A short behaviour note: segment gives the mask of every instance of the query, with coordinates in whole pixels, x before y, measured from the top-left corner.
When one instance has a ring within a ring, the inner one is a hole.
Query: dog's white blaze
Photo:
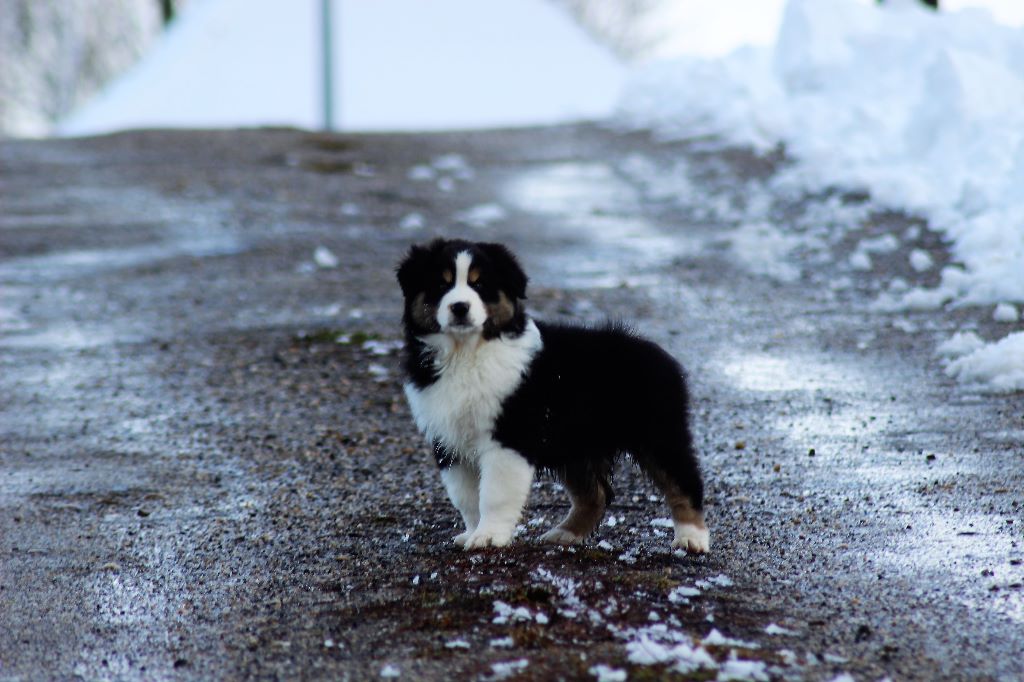
[[[437,318],[442,330],[449,330],[454,321],[449,306],[456,303],[466,303],[470,308],[466,319],[473,329],[481,329],[487,317],[486,307],[480,296],[469,284],[469,273],[472,262],[472,255],[467,251],[463,251],[456,255],[455,264],[456,268],[454,281],[454,285],[441,299],[438,306]]]
[[[435,365],[440,377],[432,384],[420,390],[412,383],[405,384],[405,392],[418,428],[430,443],[439,441],[465,461],[472,463],[477,461],[481,453],[494,447],[491,436],[502,403],[519,385],[530,362],[542,345],[539,330],[531,319],[522,335],[510,338],[504,336],[485,341],[480,334],[459,338],[444,334],[432,334],[421,339],[435,350]]]

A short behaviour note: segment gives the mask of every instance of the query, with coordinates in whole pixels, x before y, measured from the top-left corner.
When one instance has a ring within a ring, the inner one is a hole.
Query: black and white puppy
[[[542,536],[542,541],[559,544],[580,543],[598,524],[612,495],[609,479],[616,457],[627,452],[665,495],[676,529],[672,545],[698,554],[709,551],[709,534],[703,518],[703,487],[688,424],[688,395],[682,368],[663,349],[614,324],[597,329],[534,322],[525,312],[527,278],[513,254],[499,244],[437,239],[426,246],[413,246],[396,271],[404,297],[406,395],[417,425],[432,446],[449,496],[467,527],[454,541],[466,549],[506,545],[511,539],[530,490],[535,470],[549,471],[563,483],[571,499],[571,510],[562,522]]]

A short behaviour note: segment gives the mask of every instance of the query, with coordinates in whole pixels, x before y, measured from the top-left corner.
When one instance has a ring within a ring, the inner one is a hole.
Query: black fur
[[[537,323],[543,342],[543,349],[535,356],[521,385],[504,403],[494,431],[497,442],[521,453],[537,468],[552,472],[558,479],[578,481],[582,485],[598,483],[609,493],[608,477],[617,456],[628,452],[640,467],[655,477],[664,476],[676,483],[699,512],[703,505],[703,487],[688,423],[688,395],[683,369],[663,349],[622,327],[611,325],[598,329]]]

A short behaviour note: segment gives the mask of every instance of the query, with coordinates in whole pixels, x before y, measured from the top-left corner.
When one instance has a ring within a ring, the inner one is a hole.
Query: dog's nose
[[[469,311],[469,305],[463,301],[450,304],[449,308],[451,313],[456,320],[461,320],[465,318]]]

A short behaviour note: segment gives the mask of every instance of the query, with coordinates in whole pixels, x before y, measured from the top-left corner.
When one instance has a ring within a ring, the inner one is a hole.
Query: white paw
[[[700,528],[692,524],[686,523],[675,526],[675,537],[671,547],[676,548],[680,548],[689,553],[699,554],[708,552],[710,541],[709,532],[707,528]]]
[[[540,541],[547,544],[570,545],[581,543],[585,538],[560,527],[555,527],[545,533],[540,537]]]
[[[465,547],[466,542],[472,534],[473,531],[467,530],[453,538],[453,542],[461,547]]]
[[[498,547],[502,547],[508,545],[511,539],[511,532],[489,529],[476,529],[466,540],[463,547],[467,550],[483,548],[491,546]]]

